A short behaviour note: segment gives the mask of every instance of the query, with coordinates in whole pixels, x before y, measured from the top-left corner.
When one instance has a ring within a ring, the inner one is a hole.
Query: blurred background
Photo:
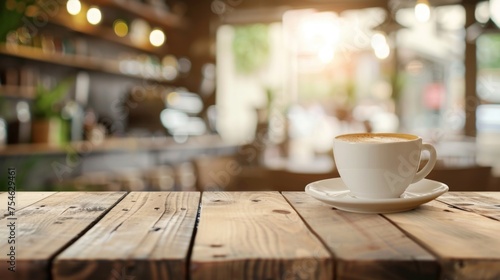
[[[303,190],[308,182],[337,176],[332,151],[332,138],[339,134],[354,132],[404,132],[417,134],[438,148],[438,164],[429,178],[447,183],[451,190],[500,190],[500,1],[416,0],[300,0],[27,0],[0,0],[0,171],[0,182],[7,182],[7,167],[16,167],[18,190]]]

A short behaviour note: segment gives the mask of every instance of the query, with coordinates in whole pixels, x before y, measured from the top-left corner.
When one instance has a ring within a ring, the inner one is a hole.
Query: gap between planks
[[[435,257],[397,227],[394,226],[380,215],[351,213],[340,210],[319,201],[302,192],[287,192],[282,193],[307,224],[332,253],[335,263],[335,279],[437,279],[439,271],[439,267]]]
[[[20,224],[17,224],[16,245],[18,241],[20,246],[16,246],[16,255],[20,256],[16,259],[16,274],[14,275],[0,273],[2,279],[37,279],[50,279],[50,271],[53,258],[57,256],[61,250],[73,243],[83,232],[91,227],[95,221],[104,216],[105,212],[127,194],[123,192],[107,192],[103,197],[101,193],[91,192],[87,193],[65,192],[47,193],[43,194],[44,198],[40,199],[39,193],[20,193],[20,197],[26,196],[27,200],[19,199],[20,205],[26,204],[16,215]],[[0,268],[7,270],[3,261]],[[9,246],[0,241],[1,246]],[[53,232],[64,233],[60,236]]]
[[[80,278],[91,279],[98,277],[107,278],[112,278],[119,274],[148,279],[186,279],[188,256],[199,206],[200,192],[131,192],[92,228],[56,258],[53,267],[53,279],[76,279]]]

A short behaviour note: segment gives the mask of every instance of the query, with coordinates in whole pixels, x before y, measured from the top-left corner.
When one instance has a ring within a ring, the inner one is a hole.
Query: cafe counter
[[[65,145],[29,144],[9,145],[0,148],[0,170],[6,170],[10,167],[14,167],[18,170],[20,185],[24,190],[50,190],[51,184],[59,182],[85,174],[91,174],[97,172],[106,172],[142,170],[168,165],[172,166],[189,161],[201,155],[221,155],[234,154],[239,146],[224,142],[218,135],[207,135],[196,137],[191,137],[184,143],[178,143],[171,137],[143,138],[112,138],[106,139],[101,142],[94,142],[86,141],[69,143]]]

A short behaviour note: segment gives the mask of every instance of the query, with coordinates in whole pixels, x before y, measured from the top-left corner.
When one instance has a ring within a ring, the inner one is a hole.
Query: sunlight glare
[[[336,46],[338,45],[340,37],[340,32],[336,14],[331,12],[322,12],[318,13],[314,13],[305,17],[301,20],[299,29],[300,35],[300,46],[302,50],[308,53],[315,54],[320,61],[325,64],[331,62],[334,56]]]

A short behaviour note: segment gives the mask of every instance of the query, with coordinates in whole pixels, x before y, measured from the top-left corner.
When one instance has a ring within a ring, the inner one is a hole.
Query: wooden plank
[[[190,244],[194,230],[200,197],[200,193],[194,192],[132,192],[115,207],[98,223],[83,236],[58,256],[55,260],[53,268],[53,279],[186,279],[187,269],[187,258]]]
[[[80,235],[121,198],[125,195],[125,192],[98,192],[92,193],[60,192],[48,196],[16,212],[17,220],[13,221],[6,218],[6,222],[15,222],[15,244],[8,244],[8,237],[12,236],[9,227],[4,225],[0,227],[0,249],[0,279],[4,280],[11,279],[50,279],[49,263],[56,254]],[[9,271],[8,252],[12,252],[10,246],[15,246],[15,272]],[[33,196],[26,196],[18,192],[20,204],[30,204],[22,201],[24,196],[33,202]]]
[[[442,279],[500,279],[500,238],[498,238],[500,230],[500,222],[474,213],[455,208],[451,208],[446,204],[436,201],[432,201],[412,211],[384,215],[390,220],[438,257],[442,265]]]
[[[409,238],[392,224],[380,215],[360,214],[344,212],[336,209],[315,199],[303,192],[283,192],[283,194],[313,231],[318,235],[333,253],[335,257],[335,263],[336,279],[437,279],[439,272],[439,266],[435,258],[429,253]]]
[[[333,264],[329,252],[307,227],[294,210],[278,192],[203,192],[199,226],[193,247],[190,270],[191,279],[318,279],[333,279]]]
[[[453,207],[467,211],[473,212],[500,221],[500,192],[448,192],[439,197],[437,200],[445,203]]]
[[[15,210],[18,211],[50,196],[55,194],[57,192],[16,192],[15,197],[16,201]],[[7,210],[8,205],[7,205],[9,194],[8,192],[4,192],[0,194],[0,212],[2,215],[0,219],[8,215]]]

